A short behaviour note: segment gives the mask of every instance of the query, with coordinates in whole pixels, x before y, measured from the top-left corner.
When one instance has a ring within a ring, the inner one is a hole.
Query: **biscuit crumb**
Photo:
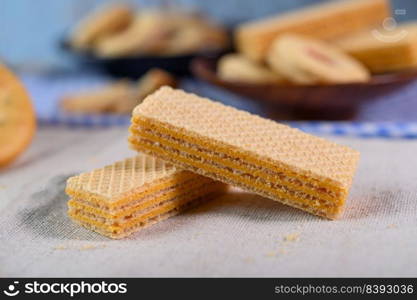
[[[60,245],[56,246],[52,249],[57,250],[66,250],[67,248],[67,247],[63,245]]]
[[[285,236],[284,237],[284,241],[287,242],[295,242],[299,240],[300,233],[291,233],[293,234],[289,234]]]
[[[390,224],[386,227],[390,229],[397,228],[397,225],[395,224]]]
[[[265,254],[267,255],[265,256],[270,257],[275,257],[276,255],[276,253],[272,251]]]
[[[275,257],[279,255],[282,255],[287,254],[287,250],[282,248],[280,249],[276,250],[278,251],[273,251],[266,253],[266,256],[269,257]]]
[[[255,261],[254,258],[250,257],[247,257],[243,259],[244,262],[249,263],[253,263]]]
[[[104,248],[107,246],[105,245],[85,245],[81,247],[78,249],[82,251],[87,250],[91,250],[100,248]]]
[[[287,250],[285,249],[280,249],[279,248],[278,253],[283,255],[286,254],[287,254]]]

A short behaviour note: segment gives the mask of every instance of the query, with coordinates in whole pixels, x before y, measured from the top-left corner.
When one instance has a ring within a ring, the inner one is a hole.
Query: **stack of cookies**
[[[235,37],[236,46],[240,53],[253,60],[259,62],[263,61],[268,54],[268,50],[276,38],[283,34],[291,33],[308,36],[316,39],[327,40],[350,34],[362,29],[381,25],[384,20],[390,16],[389,0],[341,0],[337,1],[330,1],[303,9],[259,20],[251,21],[238,26]]]
[[[101,7],[87,16],[77,24],[69,39],[70,46],[76,51],[89,52],[101,57],[112,58],[136,56],[165,56],[184,55],[206,51],[221,50],[228,46],[228,36],[223,28],[205,16],[196,12],[181,10],[175,7],[163,6],[157,9],[141,9],[136,11],[128,5],[119,3]]]
[[[66,95],[61,99],[61,106],[65,111],[73,113],[85,114],[94,113],[98,114],[103,113],[130,114],[133,108],[137,105],[148,95],[154,92],[162,86],[167,86],[176,87],[177,81],[173,75],[161,69],[153,68],[143,75],[138,81],[133,83],[127,79],[121,79],[115,82],[110,83],[100,88],[77,92]]]
[[[294,84],[312,85],[315,84],[336,84],[366,82],[370,80],[370,72],[363,64],[353,57],[344,52],[337,47],[327,42],[308,37],[290,33],[280,35],[271,44],[264,62],[258,62],[238,53],[225,55],[218,61],[218,76],[224,81],[257,84],[275,84],[279,85]]]
[[[196,174],[182,170],[157,158],[143,154],[139,155],[90,172],[84,173],[68,179],[66,190],[71,199],[68,203],[69,209],[68,214],[76,222],[90,229],[112,238],[123,238],[140,229],[179,213],[185,209],[221,194],[224,192],[226,185]]]
[[[372,74],[399,71],[417,67],[417,25],[413,23],[397,25],[391,14],[389,0],[344,0],[328,2],[296,11],[242,24],[235,31],[235,41],[237,53],[226,55],[219,60],[217,68],[219,79],[230,82],[260,85],[286,85],[290,84],[301,85],[343,84],[369,82]]]
[[[229,184],[322,217],[334,219],[341,215],[352,182],[359,156],[358,152],[349,148],[277,123],[196,95],[167,87],[163,87],[148,97],[134,109],[130,131],[129,143],[132,148],[140,152],[139,156],[109,166],[70,178],[66,189],[71,198],[69,202],[69,216],[81,225],[112,238],[121,238],[175,214],[192,205],[225,193]]]
[[[396,25],[395,21],[391,20],[392,23],[387,23],[383,26],[378,27],[371,30],[364,30],[351,35],[336,39],[334,43],[341,49],[363,63],[372,73],[380,73],[398,71],[413,68],[417,68],[417,23],[408,23]]]

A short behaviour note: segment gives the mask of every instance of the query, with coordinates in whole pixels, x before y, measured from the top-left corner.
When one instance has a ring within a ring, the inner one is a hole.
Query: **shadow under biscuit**
[[[247,219],[255,223],[262,223],[273,222],[277,223],[292,222],[308,222],[312,223],[323,222],[331,222],[358,220],[365,220],[371,218],[378,218],[403,214],[405,210],[410,209],[410,200],[414,196],[409,192],[398,190],[371,190],[360,195],[352,194],[346,201],[344,211],[339,219],[333,221],[317,216],[308,213],[296,208],[291,207],[270,199],[248,192],[236,189],[233,189],[228,193],[211,201],[189,211],[184,214],[199,214],[228,215]]]
[[[68,197],[65,192],[66,180],[74,174],[55,176],[49,181],[44,189],[32,195],[30,201],[30,206],[18,214],[20,226],[27,228],[39,236],[65,240],[108,241],[108,239],[75,223],[67,215],[67,205]],[[232,189],[227,193],[206,203],[202,204],[183,213],[184,216],[197,216],[201,214],[211,214],[215,216],[232,216],[255,223],[274,223],[305,221],[311,222],[328,221],[324,219],[255,194],[236,189]],[[372,195],[368,194],[365,200],[356,195],[348,201],[345,212],[340,220],[359,219],[398,212],[401,206],[395,200],[401,192],[385,191],[378,191]],[[166,234],[174,230],[171,222],[168,231],[166,226],[156,224],[132,236],[133,239],[155,232]],[[176,227],[181,227],[182,223],[179,217],[175,223]]]
[[[211,213],[221,215],[235,216],[238,218],[244,218],[256,223],[283,222],[292,222],[301,220],[320,219],[323,218],[316,217],[298,209],[285,205],[273,200],[248,192],[236,189],[205,204],[188,212],[190,214]]]
[[[360,195],[355,195],[348,199],[347,202],[345,211],[341,218],[341,219],[352,220],[356,220],[368,218],[382,218],[388,216],[400,215],[409,208],[407,206],[407,199],[414,197],[405,191],[399,190],[371,190]]]
[[[76,240],[103,241],[108,239],[81,226],[73,222],[67,215],[67,205],[68,197],[65,192],[66,180],[72,175],[62,175],[53,177],[42,191],[37,192],[32,195],[30,199],[30,208],[25,209],[19,213],[18,217],[23,227],[27,228],[36,234],[40,236],[65,240],[71,239]]]

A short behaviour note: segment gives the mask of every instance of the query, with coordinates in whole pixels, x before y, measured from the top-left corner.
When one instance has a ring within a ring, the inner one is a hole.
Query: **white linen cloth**
[[[231,193],[193,210],[150,227],[125,240],[110,240],[73,223],[66,215],[66,202],[68,198],[64,192],[66,177],[108,164],[134,154],[128,147],[126,140],[127,128],[94,130],[41,128],[31,148],[12,166],[0,172],[0,276],[66,276],[83,277],[98,276],[292,276],[417,276],[417,140],[329,138],[350,146],[362,152],[361,163],[342,219],[335,221],[329,221],[280,204],[271,200],[234,189]]]

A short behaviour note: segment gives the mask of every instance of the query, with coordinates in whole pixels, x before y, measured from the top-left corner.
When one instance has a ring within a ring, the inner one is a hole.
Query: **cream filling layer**
[[[260,195],[280,202],[293,207],[298,208],[317,215],[331,219],[335,219],[338,218],[343,210],[343,205],[335,206],[322,204],[317,202],[306,201],[301,199],[295,201],[284,196],[277,190],[261,188],[253,184],[243,182],[234,177],[232,179],[229,174],[223,175],[223,172],[219,170],[213,170],[210,166],[209,169],[204,169],[203,164],[198,163],[182,162],[187,160],[173,152],[168,157],[161,147],[155,147],[152,145],[146,145],[146,141],[141,141],[140,146],[136,146],[138,150],[148,154],[163,157],[168,161],[184,168],[188,168],[195,173],[199,173],[226,183],[237,186]]]
[[[99,220],[97,220],[95,216],[90,214],[86,214],[81,211],[68,210],[68,215],[72,218],[88,228],[108,236],[115,237],[119,236],[123,237],[147,225],[153,220],[152,224],[157,222],[167,214],[171,216],[173,212],[179,213],[180,212],[194,204],[197,204],[203,201],[211,199],[222,194],[224,191],[219,191],[203,195],[198,198],[191,199],[180,204],[178,203],[170,203],[173,201],[169,201],[164,204],[157,207],[146,214],[131,220],[121,226],[120,224],[116,225],[109,225]]]
[[[280,188],[271,188],[270,186],[263,184],[256,184],[249,178],[242,176],[236,175],[233,171],[221,166],[215,166],[211,161],[201,160],[201,157],[194,156],[187,153],[182,152],[177,149],[171,148],[161,144],[155,145],[155,142],[145,139],[139,139],[135,145],[137,149],[142,151],[151,150],[149,153],[160,155],[163,157],[167,155],[171,157],[174,155],[175,159],[171,159],[171,162],[180,161],[187,165],[192,164],[205,171],[200,174],[214,178],[219,177],[218,174],[229,179],[230,183],[244,188],[249,186],[254,191],[264,190],[268,197],[276,198],[277,196],[280,200],[284,199],[288,199],[294,202],[307,204],[317,209],[332,210],[337,209],[341,206],[344,199],[340,199],[341,203],[330,202],[310,195],[307,195],[300,191],[292,190],[285,186],[281,186]],[[195,173],[200,171],[198,169],[194,169]]]
[[[343,193],[333,191],[323,187],[318,187],[308,182],[304,182],[297,178],[291,177],[281,172],[280,173],[267,168],[254,165],[249,163],[243,159],[238,157],[234,157],[227,154],[208,150],[196,144],[191,143],[169,135],[160,133],[148,128],[133,128],[134,133],[148,139],[158,142],[162,142],[167,145],[189,153],[195,155],[202,155],[204,158],[215,161],[216,163],[221,164],[238,171],[245,175],[260,178],[264,183],[269,184],[278,180],[286,184],[292,188],[301,190],[307,194],[325,199],[329,201],[336,201],[342,197],[343,197]]]
[[[116,222],[121,223],[128,221],[133,218],[145,214],[166,202],[171,201],[176,201],[179,199],[192,199],[211,192],[224,188],[224,184],[217,182],[209,185],[205,184],[177,193],[167,193],[159,196],[155,195],[155,197],[146,203],[147,205],[121,212],[118,214],[111,214],[88,204],[81,200],[76,199],[72,199],[68,202],[69,210],[73,209],[93,215],[106,221],[106,223]]]
[[[122,209],[127,206],[132,202],[145,197],[150,194],[160,191],[174,185],[178,185],[189,181],[202,179],[202,176],[186,171],[181,171],[179,173],[165,177],[159,179],[131,189],[130,191],[122,193],[119,195],[111,197],[99,194],[88,190],[84,190],[83,188],[76,185],[67,185],[65,192],[73,198],[84,199],[88,199],[89,202],[93,203],[101,208],[113,211],[114,210]]]
[[[198,180],[194,178],[180,183],[165,187],[152,193],[143,195],[139,194],[137,198],[125,203],[121,206],[114,208],[110,208],[94,201],[90,201],[86,199],[78,197],[71,197],[79,203],[87,205],[100,211],[107,214],[109,216],[117,216],[123,214],[128,214],[132,211],[148,207],[152,202],[155,202],[155,199],[172,197],[180,194],[187,193],[188,190],[193,189],[197,189],[205,185],[205,186],[210,185],[216,183],[211,179],[200,176]]]
[[[208,148],[210,152],[215,152],[218,158],[226,157],[231,160],[237,160],[252,170],[256,170],[260,166],[264,168],[267,172],[262,173],[273,177],[286,176],[293,179],[299,183],[306,183],[310,189],[324,193],[332,193],[336,196],[347,194],[348,189],[343,186],[339,182],[327,177],[319,176],[316,178],[314,174],[300,169],[294,171],[290,165],[268,159],[239,148],[190,132],[180,132],[181,129],[175,127],[155,120],[137,116],[133,118],[130,130],[133,136],[142,134],[144,130],[168,136],[173,139],[177,139],[183,143],[188,143],[194,145],[203,145],[202,148]],[[274,180],[275,178],[270,179]]]

